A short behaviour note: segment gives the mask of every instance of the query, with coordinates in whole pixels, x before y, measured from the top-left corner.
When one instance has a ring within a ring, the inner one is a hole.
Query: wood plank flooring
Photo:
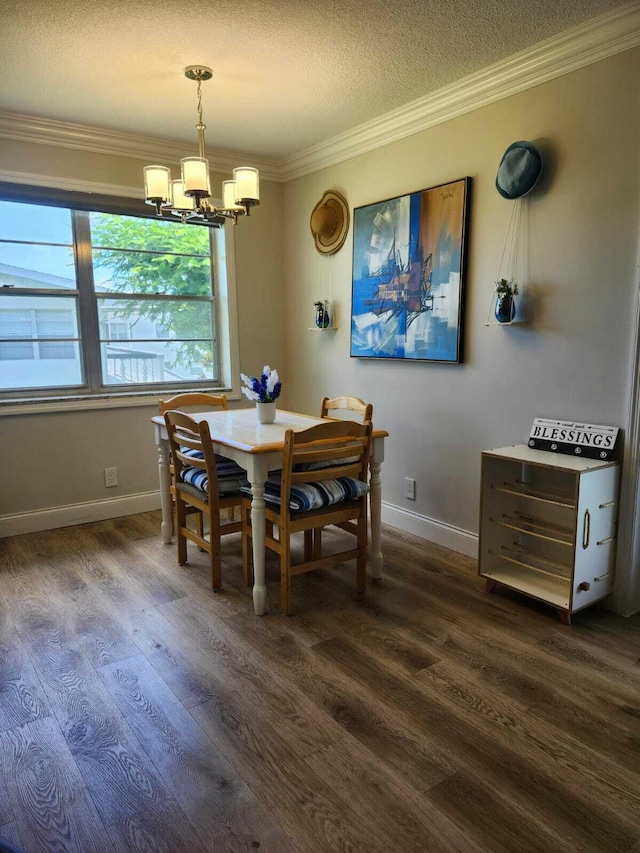
[[[160,544],[159,512],[0,540],[0,836],[32,853],[259,851],[298,853],[638,853],[640,849],[640,617],[625,619],[595,608],[575,615],[573,627],[562,626],[551,609],[504,590],[488,596],[473,561],[388,528],[383,530],[385,574],[358,600],[352,565],[293,579],[294,616],[279,615],[277,564],[268,557],[267,569],[270,609],[265,617],[254,616],[250,589],[242,586],[239,536],[223,542],[223,593],[210,592],[207,556],[189,545],[189,565],[177,566],[174,547]]]

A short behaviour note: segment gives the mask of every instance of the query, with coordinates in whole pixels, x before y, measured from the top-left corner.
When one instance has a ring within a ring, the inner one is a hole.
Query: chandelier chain
[[[198,75],[197,82],[197,87],[198,109],[199,125],[202,125],[204,128],[202,117],[203,111],[202,104],[202,100],[201,83],[202,79],[200,75]]]

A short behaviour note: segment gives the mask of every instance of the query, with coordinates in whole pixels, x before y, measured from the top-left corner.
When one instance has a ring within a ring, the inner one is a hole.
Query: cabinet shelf
[[[527,516],[515,510],[513,517],[503,513],[501,518],[490,518],[493,522],[523,534],[565,546],[573,547],[573,530],[568,527]]]
[[[575,508],[575,503],[571,495],[560,490],[550,489],[544,489],[530,484],[523,481],[516,481],[515,483],[503,482],[503,485],[491,486],[504,493],[524,497],[532,500],[564,507],[571,508]]]
[[[501,559],[513,564],[544,575],[563,581],[568,584],[570,580],[572,567],[569,565],[553,562],[545,557],[528,550],[519,548],[511,549],[502,545],[502,550],[498,555]]]
[[[493,570],[485,576],[496,583],[501,584],[538,600],[542,601],[562,610],[568,610],[570,603],[570,587],[567,581],[539,573],[532,573],[530,569],[511,564],[508,564],[501,568]]]

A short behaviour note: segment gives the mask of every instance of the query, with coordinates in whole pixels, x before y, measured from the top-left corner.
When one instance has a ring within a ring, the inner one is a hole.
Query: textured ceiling
[[[227,149],[279,160],[321,142],[431,92],[602,13],[624,5],[624,0],[341,0],[236,0],[201,0],[190,4],[173,0],[0,0],[0,110],[195,143],[196,85],[182,76],[185,65],[199,63],[213,67],[214,78],[202,86],[208,148]]]

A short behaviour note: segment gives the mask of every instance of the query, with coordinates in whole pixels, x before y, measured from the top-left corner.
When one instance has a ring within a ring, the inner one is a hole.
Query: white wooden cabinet
[[[479,574],[486,579],[488,592],[501,584],[552,605],[564,623],[570,624],[572,614],[606,597],[611,591],[615,553],[619,466],[617,462],[587,459],[531,449],[524,444],[482,452]]]

